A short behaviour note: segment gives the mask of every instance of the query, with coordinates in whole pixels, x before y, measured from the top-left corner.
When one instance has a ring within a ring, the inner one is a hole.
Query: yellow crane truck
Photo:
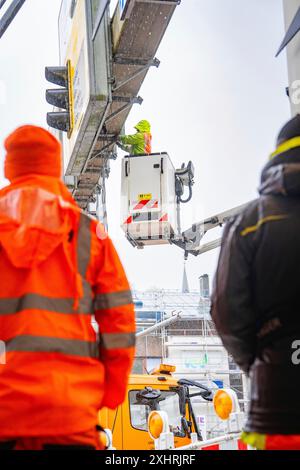
[[[156,411],[167,412],[170,430],[174,435],[175,447],[181,447],[191,443],[191,434],[196,432],[198,440],[202,440],[201,432],[198,426],[191,401],[191,397],[200,396],[205,401],[213,401],[213,391],[198,382],[184,379],[177,379],[171,375],[175,370],[175,366],[161,365],[149,375],[130,375],[125,401],[116,410],[102,409],[99,413],[99,422],[102,427],[111,431],[113,447],[119,450],[154,450],[154,442],[149,433],[148,426],[148,419],[151,412]],[[158,436],[161,432],[159,419],[157,425],[154,419],[152,426],[151,435]],[[194,391],[189,390],[192,386]]]

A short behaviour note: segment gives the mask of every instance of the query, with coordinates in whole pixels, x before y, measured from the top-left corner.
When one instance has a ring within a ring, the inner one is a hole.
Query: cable
[[[189,195],[187,199],[182,199],[180,195],[179,200],[182,203],[188,203],[191,199],[193,194],[192,191],[192,186],[190,182],[189,185]]]
[[[194,175],[194,172],[192,162],[190,161],[186,168],[183,164],[180,170],[178,170],[175,174],[176,179],[175,180],[175,191],[177,198],[177,203],[188,203],[191,199],[193,194],[192,190],[192,186],[194,183],[193,179]],[[187,178],[188,180],[189,194],[187,198],[183,199],[182,197],[184,193],[184,188],[187,184]]]

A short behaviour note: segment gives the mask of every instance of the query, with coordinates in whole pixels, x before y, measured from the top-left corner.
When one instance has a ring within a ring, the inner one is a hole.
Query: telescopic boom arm
[[[182,233],[182,239],[176,239],[172,240],[172,243],[175,244],[184,250],[186,255],[191,254],[197,256],[205,252],[209,251],[218,247],[221,245],[221,238],[212,241],[205,244],[201,244],[202,239],[208,231],[217,227],[221,227],[228,219],[240,213],[247,207],[249,203],[246,203],[216,215],[212,217],[207,218],[203,220],[198,223],[191,225],[193,226]]]

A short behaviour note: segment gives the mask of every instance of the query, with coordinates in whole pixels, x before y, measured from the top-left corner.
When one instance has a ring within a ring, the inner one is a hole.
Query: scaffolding
[[[226,387],[233,389],[237,394],[242,411],[247,411],[248,397],[248,380],[229,355],[223,346],[210,315],[210,298],[200,296],[198,291],[184,293],[174,290],[151,290],[144,292],[134,292],[134,298],[138,331],[141,331],[169,318],[178,312],[181,316],[177,321],[158,329],[151,329],[147,335],[143,334],[143,346],[138,340],[137,351],[137,360],[140,364],[140,369],[134,372],[146,373],[160,362],[176,365],[176,371],[173,375],[177,378],[187,378],[200,381],[211,388]],[[204,403],[198,398],[193,398],[193,405],[199,418],[206,416],[207,438],[218,436],[227,431],[225,425],[214,414],[211,403]],[[143,313],[148,314],[148,324],[145,320]]]

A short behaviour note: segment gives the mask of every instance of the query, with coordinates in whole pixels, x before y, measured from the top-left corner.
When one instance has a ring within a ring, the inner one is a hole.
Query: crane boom
[[[221,245],[221,237],[205,244],[201,244],[202,239],[207,232],[215,228],[223,226],[229,218],[233,217],[243,211],[248,206],[249,202],[210,217],[203,220],[197,223],[182,233],[182,239],[172,240],[172,243],[185,250],[186,255],[191,254],[198,256],[198,255],[216,248]]]

